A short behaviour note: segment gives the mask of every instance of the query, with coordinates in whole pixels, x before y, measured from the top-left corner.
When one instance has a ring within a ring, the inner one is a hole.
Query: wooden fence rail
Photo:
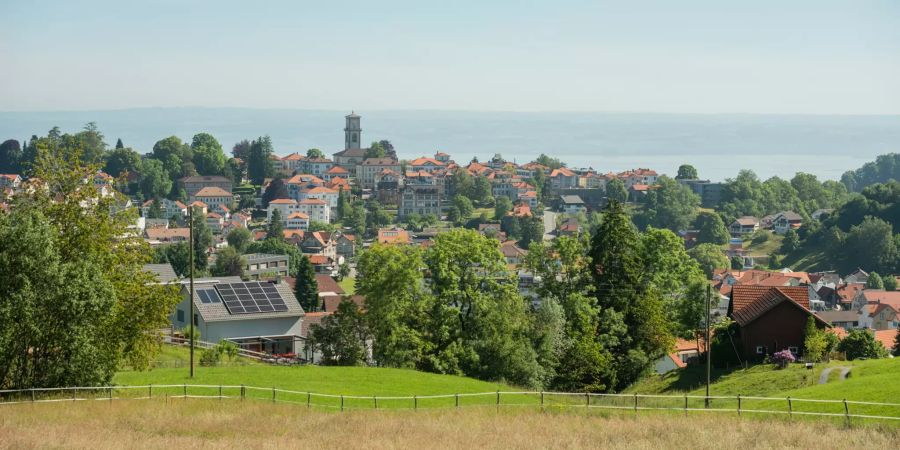
[[[750,414],[834,417],[843,418],[849,426],[852,419],[900,421],[900,403],[823,399],[806,399],[790,397],[724,396],[576,393],[540,391],[503,391],[417,396],[372,396],[329,394],[245,385],[154,384],[132,386],[71,387],[0,390],[0,405],[101,400],[110,402],[121,400],[196,398],[205,399],[247,399],[333,409],[341,411],[356,409],[390,409],[457,408],[473,406],[518,407],[533,407],[539,410],[577,408],[634,411],[665,411],[734,413],[739,416]]]

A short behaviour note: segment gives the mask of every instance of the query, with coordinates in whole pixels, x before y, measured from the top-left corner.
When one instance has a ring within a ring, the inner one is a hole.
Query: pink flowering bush
[[[789,364],[795,362],[796,358],[790,350],[786,349],[775,353],[771,356],[770,360],[780,368],[785,368]]]

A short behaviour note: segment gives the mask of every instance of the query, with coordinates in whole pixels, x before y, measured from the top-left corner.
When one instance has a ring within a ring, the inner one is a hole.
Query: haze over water
[[[701,177],[717,181],[732,177],[741,169],[753,169],[763,180],[773,175],[789,178],[799,171],[813,173],[821,179],[838,179],[844,171],[856,168],[880,154],[900,151],[900,116],[655,114],[627,113],[415,111],[378,111],[355,111],[362,115],[363,143],[387,138],[394,144],[401,158],[408,159],[441,151],[451,154],[457,162],[466,163],[475,155],[483,162],[498,152],[507,160],[524,163],[543,153],[562,159],[573,167],[592,167],[601,173],[645,166],[673,176],[679,164],[689,163],[697,167]],[[155,108],[97,111],[36,112],[0,112],[0,139],[27,139],[33,134],[44,135],[56,124],[65,132],[79,131],[87,121],[96,121],[111,147],[118,137],[141,153],[150,152],[155,141],[174,134],[189,142],[195,132],[213,133],[228,153],[235,142],[268,134],[272,138],[277,154],[282,155],[315,147],[329,155],[343,149],[343,116],[351,111],[345,110],[256,109],[238,108]]]

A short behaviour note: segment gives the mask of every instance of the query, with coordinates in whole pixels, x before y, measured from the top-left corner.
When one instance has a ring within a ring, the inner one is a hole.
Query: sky
[[[900,2],[893,0],[833,0],[531,1],[477,0],[431,1],[213,1],[161,0],[136,1],[0,0],[0,62],[0,111],[54,111],[186,106],[363,110],[572,111],[711,113],[900,114]]]

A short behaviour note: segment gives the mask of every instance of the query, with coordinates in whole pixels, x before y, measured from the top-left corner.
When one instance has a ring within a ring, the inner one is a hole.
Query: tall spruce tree
[[[604,212],[604,219],[592,238],[590,253],[592,259],[595,293],[600,316],[598,331],[598,339],[612,356],[612,362],[605,372],[603,384],[607,389],[618,390],[632,383],[649,370],[653,361],[664,354],[673,343],[659,292],[643,283],[640,241],[638,233],[621,204],[611,200]]]
[[[273,239],[284,240],[284,232],[283,234],[284,226],[283,222],[280,211],[281,210],[275,209],[272,214],[266,231],[267,231],[266,239]]]
[[[298,269],[295,280],[295,295],[302,308],[307,312],[313,312],[319,310],[319,301],[317,285],[314,269],[308,257],[304,255],[300,258]]]

